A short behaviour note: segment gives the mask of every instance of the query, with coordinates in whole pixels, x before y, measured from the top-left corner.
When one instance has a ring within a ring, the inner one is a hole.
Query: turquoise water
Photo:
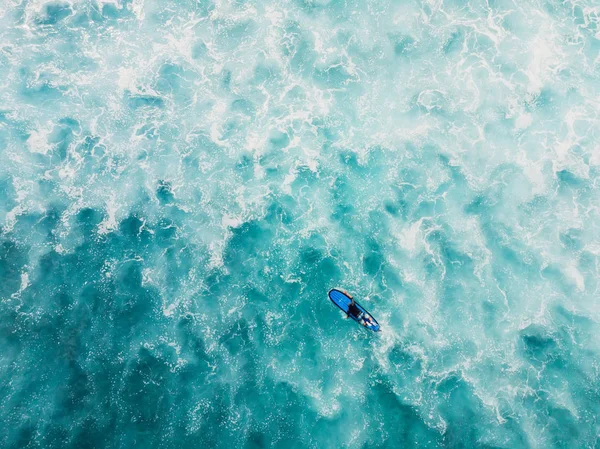
[[[600,448],[600,7],[596,1],[436,0],[302,0],[288,1],[96,0],[90,1],[3,0],[0,10],[0,413],[2,448]],[[335,286],[348,289],[379,321],[383,331],[374,335],[343,317],[326,295]]]

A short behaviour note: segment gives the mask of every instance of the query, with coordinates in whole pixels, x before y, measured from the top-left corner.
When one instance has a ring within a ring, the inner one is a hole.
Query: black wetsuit
[[[350,303],[348,307],[348,315],[354,316],[355,318],[359,318],[362,312],[361,311],[355,304]]]

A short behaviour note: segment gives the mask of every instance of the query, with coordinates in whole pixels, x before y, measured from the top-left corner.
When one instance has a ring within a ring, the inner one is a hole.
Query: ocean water
[[[0,0],[0,447],[10,448],[600,448],[600,4],[595,0]],[[331,287],[347,288],[379,321],[383,332],[371,333],[343,317],[326,295]]]

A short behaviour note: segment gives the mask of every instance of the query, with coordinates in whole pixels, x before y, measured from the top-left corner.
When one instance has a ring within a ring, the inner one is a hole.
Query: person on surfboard
[[[370,326],[374,326],[375,324],[371,317],[361,311],[355,303],[353,296],[348,293],[344,289],[343,293],[352,301],[348,306],[347,317],[354,316],[363,326],[367,327]]]
[[[348,317],[352,316],[358,319],[360,319],[362,313],[360,309],[356,305],[353,296],[349,294],[344,290],[343,292],[347,297],[351,299],[351,303],[348,306],[348,311],[346,312]]]

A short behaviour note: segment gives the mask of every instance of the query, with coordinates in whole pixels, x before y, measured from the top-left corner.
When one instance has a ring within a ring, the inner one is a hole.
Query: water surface
[[[5,448],[462,448],[595,448],[600,444],[600,317],[599,290],[600,250],[600,9],[595,1],[325,0],[267,1],[98,0],[88,1],[4,0],[0,9],[0,405],[0,445]],[[378,320],[384,330],[376,336],[343,319],[326,292],[333,287],[347,288]]]

